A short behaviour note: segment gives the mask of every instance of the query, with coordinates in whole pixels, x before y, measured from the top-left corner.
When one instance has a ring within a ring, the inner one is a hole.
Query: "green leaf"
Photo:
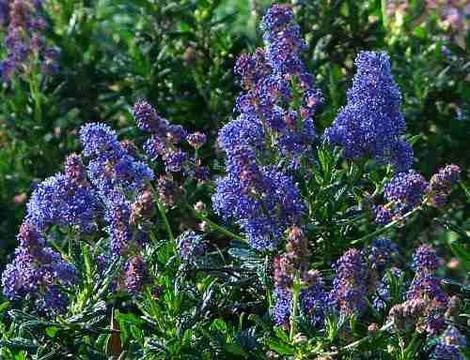
[[[227,343],[229,344],[225,344],[224,349],[228,352],[235,355],[242,356],[248,356],[242,347],[242,346],[236,343]]]
[[[50,326],[45,329],[46,333],[49,337],[54,338],[56,335],[59,329],[60,328],[58,328],[54,326]]]
[[[270,349],[281,355],[292,355],[295,353],[295,349],[291,345],[273,340],[268,340],[267,345]]]
[[[0,313],[2,313],[6,311],[10,308],[10,302],[8,301],[6,301],[0,304]]]

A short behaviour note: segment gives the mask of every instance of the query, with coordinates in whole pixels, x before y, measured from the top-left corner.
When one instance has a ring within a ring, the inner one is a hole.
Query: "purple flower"
[[[368,271],[365,260],[361,252],[355,249],[350,249],[338,260],[334,266],[336,273],[333,283],[333,288],[330,294],[330,298],[341,314],[347,316],[354,315],[360,315],[365,310],[366,306],[367,283]]]
[[[144,260],[141,256],[134,256],[129,259],[125,265],[124,270],[124,283],[125,287],[130,293],[135,294],[141,291],[143,287],[148,280],[148,273],[147,266]]]
[[[398,268],[394,267],[390,269],[390,271],[384,274],[381,279],[378,283],[376,287],[376,294],[373,298],[373,305],[376,310],[380,311],[386,308],[393,295],[392,290],[396,282],[398,286],[401,285],[398,291],[404,290],[403,287],[403,282],[399,280],[404,277],[404,272]]]
[[[430,359],[435,360],[465,360],[465,359],[460,351],[458,346],[452,345],[448,345],[444,343],[438,343],[432,351]]]
[[[289,326],[289,322],[291,310],[292,302],[292,293],[290,289],[279,288],[275,288],[274,293],[274,298],[275,304],[273,310],[273,315],[274,321],[276,325],[281,326],[287,329]]]
[[[118,140],[116,133],[106,125],[93,123],[84,125],[80,131],[80,138],[83,148],[83,153],[91,159],[88,164],[88,174],[91,184],[99,190],[101,196],[107,197],[105,195],[119,188],[122,192],[135,192],[143,189],[146,181],[153,180],[154,176],[153,171],[143,162],[130,155]]]
[[[64,261],[60,255],[52,249],[45,246],[45,241],[39,231],[32,223],[27,221],[21,227],[18,237],[20,245],[16,250],[14,259],[6,267],[2,275],[2,281],[3,293],[8,299],[15,300],[19,300],[28,297],[34,301],[40,312],[47,314],[51,314],[65,311],[68,300],[67,293],[61,289],[70,287],[77,282],[76,270],[74,266]]]
[[[109,151],[115,151],[119,148],[119,144],[116,133],[108,126],[104,124],[100,123],[89,123],[81,127],[80,132],[80,141],[83,148],[83,152],[85,156],[95,156],[102,155],[102,153]]]
[[[179,149],[176,150],[167,152],[164,156],[164,160],[167,172],[174,172],[174,173],[183,171],[185,163],[188,159],[188,158],[187,154],[183,151]]]
[[[206,143],[207,138],[205,134],[200,132],[196,132],[187,135],[186,138],[187,141],[193,148],[198,149]]]
[[[442,335],[438,344],[436,345],[431,354],[431,359],[439,360],[443,359],[447,360],[463,360],[465,359],[459,349],[467,347],[467,341],[466,339],[455,326],[449,326],[446,330]]]
[[[270,67],[266,64],[265,53],[263,49],[258,48],[253,54],[243,54],[238,58],[234,68],[234,73],[239,76],[243,85],[245,89],[250,89],[254,88],[257,83],[269,75],[271,71]]]
[[[167,176],[161,176],[157,182],[157,190],[160,201],[167,206],[173,206],[181,196],[182,190],[178,185],[171,177]]]
[[[377,205],[379,206],[374,206],[373,210],[374,214],[374,220],[377,224],[381,225],[385,225],[392,221],[393,216],[392,212],[382,205]]]
[[[384,192],[385,199],[405,206],[408,211],[419,205],[423,200],[423,198],[428,188],[428,183],[423,176],[419,174],[414,170],[410,170],[407,172],[403,172],[396,175],[386,186]]]
[[[389,239],[381,237],[374,240],[371,245],[367,252],[368,261],[372,269],[380,272],[384,271],[386,267],[390,265],[393,260],[399,253],[398,246]]]
[[[42,14],[42,2],[31,0],[11,0],[6,4],[0,3],[0,22],[4,24],[9,21],[5,38],[5,45],[7,52],[6,57],[2,62],[1,67],[3,81],[9,82],[16,71],[20,74],[25,73],[30,70],[36,60],[42,61],[41,67],[45,74],[52,74],[57,72],[58,68],[58,55],[52,55],[50,50],[46,47],[42,32],[44,31],[46,24]]]
[[[444,206],[447,202],[447,199],[452,189],[453,185],[455,185],[459,179],[460,174],[461,170],[457,165],[452,164],[438,170],[439,171],[431,177],[430,184],[430,204],[435,207],[440,208]]]
[[[74,181],[79,184],[85,185],[87,182],[86,173],[86,169],[81,158],[79,154],[70,154],[66,159],[64,166],[64,173],[66,177]]]
[[[229,155],[239,147],[246,146],[256,149],[263,149],[265,146],[265,134],[263,129],[261,123],[247,116],[240,116],[239,118],[228,123],[219,131],[218,142],[222,149]]]
[[[232,164],[228,175],[218,180],[216,191],[213,197],[213,208],[219,214],[228,219],[234,219],[246,233],[250,245],[259,250],[274,249],[282,237],[283,232],[290,226],[299,222],[304,210],[304,206],[297,188],[291,178],[272,168],[258,168],[251,163],[240,166]]]
[[[62,174],[58,174],[48,178],[38,185],[32,195],[30,200],[27,205],[27,216],[29,220],[35,224],[38,228],[43,229],[51,225],[55,225],[63,227],[70,227],[82,232],[89,232],[94,228],[97,205],[97,199],[95,193],[87,183],[79,183],[76,178],[72,178]],[[72,171],[69,166],[67,170],[70,175]]]
[[[175,145],[181,143],[187,136],[187,132],[181,125],[171,124],[167,127],[167,137],[170,142]]]
[[[152,160],[154,160],[160,156],[164,155],[167,149],[165,144],[160,137],[159,137],[155,135],[151,137],[147,139],[147,140],[143,146],[143,148],[148,157]]]
[[[259,49],[252,55],[241,55],[235,67],[235,73],[241,77],[244,90],[237,99],[235,110],[240,113],[239,118],[225,126],[219,133],[219,143],[228,156],[239,146],[250,146],[261,152],[274,151],[282,159],[286,159],[286,168],[296,169],[304,157],[310,161],[315,134],[312,116],[323,100],[321,93],[314,85],[313,76],[308,73],[301,59],[301,53],[305,47],[305,43],[301,36],[300,28],[294,21],[292,10],[288,6],[274,5],[267,11],[262,24],[266,50]],[[266,138],[270,139],[270,148],[266,148]],[[292,106],[286,105],[293,102],[297,100],[298,105]],[[298,98],[293,98],[294,93]]]
[[[440,260],[435,249],[429,245],[424,244],[416,249],[413,255],[413,262],[412,266],[416,273],[421,274],[434,274],[441,264]]]
[[[156,111],[147,101],[141,101],[135,103],[132,109],[132,113],[139,129],[150,132],[158,132],[160,128],[161,124],[161,120]]]
[[[382,52],[363,51],[356,58],[357,72],[353,80],[353,85],[348,91],[348,101],[346,106],[342,108],[331,127],[326,130],[325,138],[331,143],[342,147],[344,156],[350,159],[356,159],[366,157],[370,157],[383,163],[391,163],[395,168],[397,172],[406,171],[411,167],[413,154],[411,147],[399,138],[405,129],[405,122],[400,110],[401,94],[392,76],[389,56]]]
[[[110,237],[110,244],[111,256],[118,257],[126,253],[129,247],[129,244],[132,239],[131,214],[131,203],[125,199],[123,195],[117,192],[108,194],[109,197],[106,202],[105,221],[107,225],[106,229]]]
[[[197,257],[204,255],[207,247],[203,239],[203,236],[197,234],[193,231],[184,231],[176,240],[178,252],[183,261],[187,263],[191,263],[197,261]]]
[[[302,310],[310,321],[315,327],[321,327],[324,325],[325,315],[329,309],[328,306],[328,295],[325,290],[323,280],[319,271],[308,271],[308,287],[302,290],[300,298],[301,302],[301,308]]]

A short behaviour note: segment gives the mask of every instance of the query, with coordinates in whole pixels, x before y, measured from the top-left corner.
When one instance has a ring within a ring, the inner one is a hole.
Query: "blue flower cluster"
[[[453,187],[459,178],[460,168],[456,165],[451,164],[441,169],[431,177],[430,183],[421,175],[413,169],[396,174],[386,185],[384,191],[384,198],[388,203],[384,205],[378,205],[374,207],[375,217],[375,221],[380,224],[385,224],[396,219],[400,219],[408,212],[419,206],[426,204],[437,208],[441,208],[445,205]]]
[[[297,188],[291,177],[284,173],[283,169],[294,169],[299,166],[302,159],[311,159],[313,143],[315,133],[312,116],[317,108],[323,101],[320,93],[314,85],[312,76],[307,71],[300,56],[305,44],[300,35],[299,27],[294,21],[291,8],[284,5],[274,5],[268,10],[263,19],[262,28],[264,32],[265,49],[258,49],[253,55],[243,55],[239,58],[234,71],[240,76],[244,90],[237,100],[236,109],[239,113],[238,118],[225,125],[219,132],[218,142],[227,156],[227,175],[218,180],[216,191],[213,197],[214,210],[226,219],[236,220],[247,236],[250,245],[259,250],[274,249],[289,226],[299,224],[304,210],[304,206]],[[298,103],[297,107],[286,107],[286,103]]]
[[[333,283],[333,288],[330,294],[330,300],[342,315],[347,316],[355,315],[358,316],[362,314],[366,307],[366,296],[368,288],[368,269],[366,261],[362,253],[356,249],[350,249],[338,260],[334,266],[336,273]]]
[[[465,348],[468,343],[466,339],[454,325],[450,325],[442,335],[438,344],[436,345],[431,354],[431,359],[435,360],[439,360],[443,359],[448,360],[464,360],[465,358],[460,351],[460,349]]]
[[[34,306],[41,312],[47,315],[56,312],[64,311],[68,302],[68,297],[64,289],[68,288],[77,282],[77,275],[75,267],[63,259],[61,255],[46,245],[46,241],[38,228],[27,219],[21,226],[18,236],[19,246],[15,252],[15,256],[12,262],[8,264],[2,275],[2,281],[3,293],[8,299],[17,300],[27,298],[33,301]]]
[[[64,174],[58,174],[47,179],[37,186],[31,197],[27,205],[27,216],[29,220],[40,229],[44,229],[51,225],[71,228],[79,232],[91,232],[95,227],[95,220],[96,210],[98,205],[95,193],[88,182],[84,179],[74,177],[74,175],[82,176],[68,172]]]
[[[429,189],[430,197],[429,202],[431,206],[438,208],[442,208],[446,203],[451,191],[453,186],[458,182],[461,170],[460,171],[460,167],[454,164],[450,164],[440,169],[431,177]]]
[[[351,159],[370,157],[382,163],[388,163],[393,165],[397,172],[406,171],[412,166],[413,158],[413,152],[411,146],[400,137],[405,129],[405,122],[400,110],[401,95],[391,73],[390,61],[388,55],[382,52],[363,51],[356,57],[357,72],[353,80],[353,84],[347,95],[348,101],[346,106],[341,109],[332,126],[325,131],[325,137],[327,141],[335,145],[341,146],[345,157]]]
[[[395,321],[397,328],[402,329],[413,327],[418,331],[433,335],[439,334],[444,330],[446,323],[446,313],[450,306],[450,299],[446,293],[441,289],[441,281],[435,274],[440,264],[440,260],[437,255],[434,249],[428,245],[422,245],[417,249],[413,255],[413,267],[416,271],[415,276],[406,294],[405,301],[391,308],[389,316]]]
[[[315,136],[313,117],[315,111],[323,102],[322,94],[316,87],[312,76],[307,70],[301,58],[301,54],[306,46],[305,41],[301,38],[300,27],[295,23],[291,7],[284,5],[273,5],[263,17],[262,26],[265,49],[259,49],[253,54],[240,56],[235,67],[235,73],[240,76],[245,91],[241,93],[236,103],[236,110],[245,121],[240,123],[248,127],[253,126],[259,126],[266,128],[268,137],[277,154],[288,160],[289,167],[294,168],[298,167],[303,158],[311,158],[312,147]],[[220,134],[221,143],[225,141],[223,132]],[[248,124],[252,122],[258,123],[255,125]]]
[[[142,161],[135,156],[129,146],[124,146],[118,141],[116,133],[110,128],[103,124],[91,123],[82,127],[80,131],[80,140],[83,147],[83,152],[89,159],[87,170],[90,181],[96,190],[97,197],[104,208],[105,220],[110,238],[111,256],[121,256],[129,250],[130,243],[134,237],[131,221],[132,203],[145,188],[147,182],[154,179],[153,171]]]
[[[300,292],[299,307],[313,326],[321,328],[324,324],[325,316],[327,309],[328,298],[320,272],[315,270],[308,270],[309,258],[308,241],[303,232],[300,228],[294,226],[289,231],[288,240],[286,244],[286,252],[282,255],[274,259],[274,307],[272,311],[275,324],[289,329],[292,306],[293,289],[295,279],[301,281],[303,289]]]
[[[185,140],[195,151],[205,144],[206,140],[206,135],[200,132],[189,133],[180,125],[171,124],[168,120],[159,115],[153,106],[146,101],[139,101],[133,105],[132,112],[137,125],[141,130],[151,134],[147,140],[143,147],[149,159],[154,161],[161,157],[165,166],[166,172],[170,174],[175,173],[181,173],[192,176],[199,180],[207,180],[208,170],[202,166],[196,157],[191,159],[188,153],[184,151],[181,147]]]
[[[332,290],[325,292],[325,285],[318,271],[308,270],[309,259],[308,240],[297,227],[291,229],[284,254],[274,259],[274,306],[272,310],[273,319],[276,324],[287,329],[291,326],[291,315],[293,307],[293,286],[296,281],[300,281],[301,290],[299,308],[316,327],[321,328],[325,326],[325,317],[335,314],[344,318],[355,317],[363,317],[366,310],[369,296],[376,311],[388,314],[389,320],[393,321],[394,331],[416,331],[433,336],[442,334],[458,303],[458,298],[448,296],[441,287],[441,281],[435,274],[441,263],[434,249],[428,245],[418,247],[413,255],[412,267],[417,272],[411,284],[404,279],[404,271],[395,266],[400,263],[397,245],[385,238],[375,239],[371,245],[362,250],[350,249],[334,264],[335,276],[332,283]]]
[[[119,142],[116,133],[105,124],[91,123],[83,126],[80,131],[80,140],[83,147],[82,155],[74,154],[68,156],[65,162],[64,171],[45,180],[36,187],[27,205],[27,214],[19,236],[20,245],[16,252],[16,256],[3,275],[4,294],[9,298],[18,299],[29,297],[34,298],[39,307],[56,311],[64,310],[68,298],[61,289],[73,284],[75,280],[75,271],[73,266],[64,261],[59,254],[47,246],[46,235],[52,226],[62,230],[70,236],[74,233],[78,235],[91,232],[96,229],[96,225],[104,222],[110,241],[108,254],[102,254],[99,262],[103,268],[114,258],[122,256],[128,260],[124,265],[122,279],[116,279],[116,284],[132,293],[140,288],[145,276],[146,267],[143,258],[139,255],[139,251],[148,238],[143,222],[153,215],[153,195],[146,187],[148,182],[154,179],[153,171],[139,158],[135,147],[128,142]]]
[[[129,292],[134,293],[138,293],[148,281],[148,271],[147,266],[142,256],[138,255],[130,258],[125,265],[124,270],[124,286]]]
[[[55,74],[58,70],[58,60],[59,54],[57,50],[45,45],[42,33],[46,26],[46,22],[41,14],[42,10],[42,1],[34,0],[12,0],[5,4],[0,5],[0,12],[2,13],[0,21],[4,24],[8,23],[7,34],[5,38],[5,43],[7,51],[6,57],[2,62],[0,66],[3,81],[8,82],[15,72],[24,73],[31,70],[32,62],[28,61],[32,58],[41,60],[41,71],[45,74]]]

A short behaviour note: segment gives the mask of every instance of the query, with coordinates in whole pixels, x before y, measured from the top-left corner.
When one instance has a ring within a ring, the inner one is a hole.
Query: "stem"
[[[192,210],[194,214],[199,220],[204,221],[214,230],[216,230],[222,234],[223,234],[234,239],[244,242],[246,242],[245,238],[242,237],[219,225],[211,220],[206,216],[200,213],[198,213],[193,210]]]
[[[360,238],[352,241],[351,244],[354,244],[359,243],[374,237],[384,232],[393,227],[400,222],[401,222],[412,215],[420,210],[421,210],[421,206],[418,206],[401,217],[395,220],[394,220],[383,227],[376,230],[371,233]]]
[[[170,240],[173,241],[175,240],[172,230],[167,217],[166,214],[166,210],[165,206],[160,200],[157,195],[156,199],[157,207],[164,224],[164,226],[168,234]]]
[[[294,278],[294,285],[292,291],[292,306],[290,318],[290,324],[289,337],[290,341],[293,341],[295,336],[297,332],[297,320],[299,304],[300,296],[300,289],[298,275],[297,275],[295,280]]]
[[[151,183],[148,183],[148,185],[154,195],[155,201],[157,205],[158,211],[163,221],[164,226],[167,232],[168,236],[171,241],[175,240],[170,224],[166,215],[166,208],[164,204],[161,201],[159,197],[158,193],[154,187]]]
[[[329,356],[334,356],[338,355],[343,352],[351,350],[358,346],[374,337],[378,334],[386,331],[393,326],[393,321],[391,321],[383,326],[375,333],[371,335],[369,335],[349,344],[341,348],[336,351],[330,352],[320,352],[314,355]]]
[[[37,77],[36,77],[33,72],[29,83],[30,87],[31,96],[34,102],[34,118],[37,123],[43,122],[42,121],[42,107],[41,96]]]

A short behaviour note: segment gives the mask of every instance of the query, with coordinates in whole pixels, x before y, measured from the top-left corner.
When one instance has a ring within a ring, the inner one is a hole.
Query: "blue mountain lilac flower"
[[[304,207],[297,187],[290,177],[272,168],[259,168],[253,163],[248,163],[241,166],[234,161],[231,161],[229,174],[217,181],[216,191],[212,198],[214,210],[225,218],[235,220],[245,232],[251,246],[259,250],[275,249],[284,232],[289,226],[298,224],[304,211]]]
[[[204,133],[198,132],[196,132],[194,133],[189,134],[186,136],[186,140],[193,148],[198,149],[206,143],[207,139],[206,135]]]
[[[113,257],[118,257],[125,254],[128,250],[133,236],[133,230],[131,224],[131,204],[120,192],[109,193],[110,198],[106,201],[105,220],[107,227],[107,231],[110,237],[110,249]]]
[[[381,163],[387,163],[392,164],[397,172],[407,171],[411,166],[413,161],[413,153],[410,145],[400,138],[405,128],[405,121],[400,111],[401,93],[393,78],[391,71],[390,59],[386,53],[382,52],[362,51],[356,58],[357,73],[354,77],[352,87],[348,90],[346,106],[341,109],[332,126],[325,131],[325,137],[327,141],[342,148],[344,156],[349,159],[357,159],[367,157],[373,158]]]
[[[386,207],[382,205],[378,205],[373,207],[374,220],[377,224],[381,225],[385,225],[392,221],[394,215],[393,215],[392,211],[391,211]]]
[[[154,161],[160,156],[164,155],[166,150],[166,146],[160,137],[154,135],[149,138],[148,138],[143,146],[144,151],[149,158]]]
[[[300,291],[300,301],[299,305],[301,310],[311,322],[313,326],[321,327],[323,324],[328,304],[328,296],[325,290],[323,280],[320,273],[315,270],[308,270],[309,259],[308,241],[301,228],[297,226],[293,226],[288,231],[288,239],[286,245],[286,252],[275,258],[273,262],[274,270],[273,276],[274,282],[274,294],[275,304],[273,310],[274,323],[285,328],[289,328],[289,319],[292,306],[292,293],[295,279],[301,283],[302,288]]]
[[[83,148],[83,154],[86,156],[96,156],[100,155],[105,152],[116,152],[119,147],[119,142],[116,135],[115,131],[108,126],[104,124],[100,123],[88,123],[81,127],[79,132],[80,138],[80,142]]]
[[[141,256],[134,256],[127,260],[124,269],[124,281],[125,289],[131,293],[131,294],[135,294],[140,292],[144,286],[148,281],[149,276],[147,266],[144,260]]]
[[[184,260],[182,261],[189,263],[194,262],[198,256],[202,256],[206,251],[207,247],[205,243],[202,235],[197,234],[193,231],[184,231],[176,240],[179,255]]]
[[[152,105],[146,101],[139,101],[133,107],[132,112],[135,120],[139,128],[151,134],[142,147],[150,161],[157,161],[159,158],[165,164],[165,173],[182,173],[187,177],[195,178],[198,180],[206,178],[206,168],[203,170],[199,169],[196,175],[196,168],[201,167],[200,160],[197,156],[197,151],[206,141],[206,135],[200,132],[190,134],[180,125],[172,124],[167,120],[160,116]],[[191,157],[182,148],[184,139],[195,151],[195,156]]]
[[[94,229],[97,205],[97,199],[94,192],[89,185],[83,178],[79,179],[62,174],[58,174],[44,180],[34,191],[27,205],[27,216],[29,220],[35,224],[38,228],[43,229],[51,225],[56,225],[62,227],[69,227],[81,232],[89,232]],[[71,174],[72,169],[67,166],[67,172],[73,176],[83,176],[80,174]]]
[[[430,245],[424,244],[417,248],[413,254],[413,262],[412,266],[417,274],[434,274],[441,265],[441,261],[437,254],[436,250]]]
[[[291,311],[292,303],[292,293],[291,289],[287,289],[278,287],[280,288],[275,288],[274,293],[274,298],[275,304],[273,310],[273,317],[275,325],[281,326],[285,329],[289,329],[289,323]]]
[[[175,205],[177,201],[181,198],[182,193],[184,193],[184,189],[178,185],[176,181],[172,177],[168,176],[160,176],[157,182],[156,188],[160,201],[165,205],[169,207]]]
[[[388,238],[380,237],[381,238],[374,239],[370,247],[367,252],[368,261],[372,269],[382,273],[393,261],[397,257],[399,253],[398,246],[389,239]]]
[[[167,129],[167,133],[166,134],[168,139],[171,144],[176,145],[180,144],[182,141],[186,139],[187,135],[188,135],[186,130],[180,125],[172,124],[170,124]]]
[[[140,193],[132,204],[131,207],[130,223],[134,225],[141,223],[146,220],[150,220],[150,219],[155,211],[154,199],[152,191],[150,189],[146,189]]]
[[[426,308],[427,304],[425,300],[417,298],[419,299],[411,299],[407,300],[402,303],[394,305],[389,311],[388,318],[393,321],[394,327],[399,331],[404,331],[408,332],[416,329],[419,325],[420,320],[423,318],[423,314]]]
[[[329,295],[332,302],[342,315],[349,316],[353,315],[360,316],[366,307],[367,284],[368,272],[367,266],[364,258],[360,251],[356,249],[350,249],[333,265],[336,272],[333,284],[333,288]]]
[[[431,359],[436,360],[444,359],[455,360],[464,360],[465,358],[460,351],[461,348],[465,348],[467,345],[467,340],[460,332],[456,327],[451,325],[445,331],[440,338],[440,340],[433,350],[431,354]]]
[[[78,184],[82,184],[83,185],[87,184],[87,177],[86,168],[84,164],[80,155],[76,154],[70,154],[66,159],[64,165],[64,173],[66,177],[72,180]]]
[[[10,0],[0,0],[0,26],[3,27],[7,25],[9,21],[9,4]]]
[[[375,222],[383,225],[393,220],[398,220],[402,219],[403,215],[424,204],[428,197],[430,189],[429,183],[427,182],[425,178],[414,170],[407,170],[409,171],[397,173],[386,185],[384,191],[384,197],[388,204],[384,205],[378,205],[374,207],[374,212]]]
[[[312,271],[308,271],[304,276],[304,280],[307,287],[301,291],[300,298],[301,304],[301,308],[313,326],[320,328],[323,327],[326,313],[329,309],[328,304],[329,301],[328,294],[325,290],[324,282],[320,273],[317,269]]]
[[[188,159],[188,158],[187,154],[183,151],[179,149],[176,150],[167,152],[163,157],[164,162],[166,167],[166,171],[170,173],[175,173],[180,172],[184,170],[184,166]]]
[[[438,208],[442,208],[447,203],[447,199],[451,192],[453,186],[458,182],[461,170],[459,166],[452,164],[450,164],[438,170],[438,172],[431,177],[430,184],[430,197],[429,202],[431,206]]]
[[[108,193],[118,189],[123,192],[137,192],[143,189],[146,181],[153,180],[154,176],[153,172],[145,163],[130,155],[122,146],[118,140],[115,131],[103,124],[91,123],[83,126],[80,131],[80,138],[83,149],[83,153],[90,158],[88,165],[88,174],[91,184],[99,190],[101,196],[106,197]]]
[[[234,69],[236,74],[240,76],[242,84],[244,90],[237,99],[235,111],[239,113],[238,119],[229,124],[220,132],[219,142],[224,150],[228,154],[238,145],[264,146],[265,139],[269,137],[271,149],[289,161],[285,162],[287,168],[296,169],[303,158],[311,159],[312,148],[315,137],[315,133],[312,116],[323,100],[321,93],[314,85],[313,77],[307,70],[301,58],[301,54],[306,45],[301,36],[300,27],[295,23],[293,13],[290,7],[282,5],[274,5],[267,12],[262,23],[262,29],[264,33],[265,49],[257,49],[253,55],[244,54],[240,57]],[[292,100],[298,100],[295,106],[287,106],[286,103],[295,104]],[[255,128],[252,134],[248,132],[250,128]],[[292,99],[295,93],[298,99]],[[230,132],[236,132],[231,136]]]
[[[445,316],[449,303],[449,296],[441,289],[441,280],[434,275],[426,273],[417,273],[407,293],[407,300],[424,300],[425,306],[422,313],[421,320],[416,327],[418,331],[425,332],[431,334],[437,334],[441,332],[445,326]]]
[[[396,327],[400,330],[410,330],[413,328],[418,332],[432,335],[436,335],[440,333],[444,330],[446,324],[445,317],[450,304],[449,298],[445,292],[441,289],[441,282],[436,276],[429,274],[419,274],[418,272],[413,280],[407,293],[405,301],[392,307],[389,313],[389,317],[393,320]]]
[[[265,138],[265,133],[261,123],[247,116],[239,116],[238,118],[223,126],[218,135],[218,143],[228,156],[229,156],[240,147],[249,147],[256,150],[262,151],[266,147]]]
[[[42,62],[41,67],[47,70],[47,73],[55,73],[58,68],[57,61],[58,56],[51,56],[52,49],[47,47],[42,34],[46,26],[46,23],[42,14],[42,2],[33,0],[13,0],[8,2],[8,16],[2,16],[3,20],[8,22],[7,33],[5,39],[5,45],[7,52],[6,58],[1,62],[1,71],[3,80],[6,82],[10,81],[14,73],[22,74],[31,71],[34,64],[34,60],[37,59]],[[4,4],[0,10],[7,10]]]
[[[260,80],[265,79],[271,72],[271,67],[267,64],[264,49],[258,48],[254,53],[250,54],[243,54],[239,56],[234,67],[234,73],[240,77],[243,88],[247,90],[254,89],[256,85]]]
[[[132,113],[135,120],[137,124],[138,128],[144,131],[158,134],[163,135],[166,133],[168,125],[167,121],[162,118],[158,115],[156,111],[151,104],[146,101],[140,101],[135,103],[132,109]]]
[[[409,171],[400,173],[393,177],[391,181],[386,186],[384,192],[385,199],[388,201],[392,201],[398,204],[403,204],[409,210],[417,206],[422,202],[429,185],[425,178],[414,170],[409,170]]]
[[[67,295],[61,288],[69,288],[76,283],[77,279],[76,269],[73,265],[66,262],[62,258],[59,253],[45,246],[46,242],[39,230],[35,225],[28,221],[22,224],[19,232],[18,239],[20,246],[16,249],[14,259],[7,265],[5,270],[2,275],[2,282],[3,292],[6,297],[11,300],[20,300],[28,297],[32,299],[40,311],[47,314],[64,311],[68,301]]]

